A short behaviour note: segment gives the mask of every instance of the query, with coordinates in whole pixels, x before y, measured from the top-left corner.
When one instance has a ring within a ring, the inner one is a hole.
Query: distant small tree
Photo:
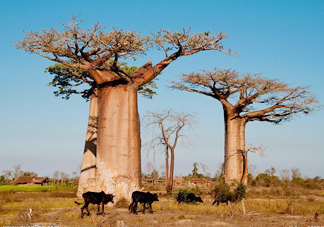
[[[58,182],[60,178],[60,175],[59,171],[55,170],[57,171],[54,171],[53,175],[53,179],[57,182],[56,183]]]
[[[265,173],[270,176],[274,176],[275,172],[276,174],[276,170],[272,165],[269,169],[265,170]]]
[[[4,170],[2,171],[5,181],[9,181],[12,176],[12,171],[8,170]]]
[[[153,166],[152,162],[148,162],[146,165],[147,174],[146,175],[147,178],[158,179],[159,177],[159,173],[156,169],[154,165]]]
[[[206,164],[202,163],[198,164],[200,165],[205,175],[206,173],[207,175],[207,171],[209,168]]]
[[[192,176],[195,177],[197,177],[198,171],[198,167],[197,169],[198,164],[199,163],[195,162],[193,164]]]
[[[6,181],[4,175],[1,175],[0,178],[0,185],[6,184],[5,183]]]
[[[241,182],[244,182],[246,185],[248,181],[248,153],[253,152],[251,153],[255,153],[261,156],[261,157],[265,156],[264,153],[265,147],[263,146],[257,146],[247,145],[243,150],[239,150],[243,158],[243,171],[242,175]]]
[[[14,171],[13,174],[14,180],[17,180],[22,174],[23,176],[23,171],[21,169],[21,164],[12,166],[14,167]]]
[[[172,110],[163,110],[158,112],[150,112],[144,116],[145,121],[147,121],[146,128],[155,130],[154,129],[158,128],[157,133],[154,135],[152,140],[147,143],[148,146],[155,151],[161,149],[165,151],[166,159],[165,161],[166,165],[166,189],[168,193],[172,193],[173,183],[174,167],[174,163],[175,149],[178,143],[179,139],[186,139],[190,145],[189,139],[183,132],[185,128],[189,129],[193,129],[193,125],[195,122],[195,118],[193,114],[178,113]]]
[[[291,181],[290,175],[290,171],[288,169],[284,169],[280,171],[280,177],[281,181],[285,183],[289,188],[290,185],[290,179]]]
[[[301,177],[301,173],[299,169],[300,168],[292,168],[291,171],[291,175],[292,179],[299,178]]]

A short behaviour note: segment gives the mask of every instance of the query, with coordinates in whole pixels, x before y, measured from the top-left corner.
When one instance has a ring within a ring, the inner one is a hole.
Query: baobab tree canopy
[[[16,42],[17,48],[25,50],[30,53],[35,53],[50,60],[61,64],[72,69],[87,71],[89,78],[93,80],[93,84],[96,88],[96,100],[92,109],[98,111],[92,114],[98,121],[97,127],[96,164],[91,161],[85,170],[96,168],[88,182],[83,183],[82,190],[86,190],[90,184],[98,191],[104,191],[108,193],[115,193],[116,202],[123,197],[129,199],[132,191],[140,189],[141,183],[141,161],[140,150],[141,146],[140,133],[140,124],[137,103],[137,93],[140,87],[151,81],[172,62],[182,56],[192,55],[201,51],[215,50],[232,55],[232,51],[224,49],[221,41],[227,37],[223,32],[213,35],[209,32],[190,34],[190,30],[184,29],[180,32],[171,32],[167,30],[161,30],[148,36],[142,36],[139,32],[119,30],[115,28],[108,32],[98,23],[86,30],[80,27],[82,23],[76,21],[76,17],[72,17],[72,23],[63,24],[63,31],[59,31],[53,28],[34,32],[28,32],[23,40]],[[149,61],[134,71],[128,72],[121,67],[120,60],[131,58],[143,57],[150,49],[156,49],[164,52],[165,56],[161,61],[154,65]],[[81,78],[77,83],[84,79],[75,73],[74,76]]]
[[[319,103],[315,95],[308,91],[309,87],[299,86],[292,88],[287,84],[275,79],[271,79],[259,76],[262,74],[242,74],[234,70],[227,69],[223,70],[217,68],[213,71],[204,71],[201,73],[193,73],[180,75],[180,82],[174,81],[172,88],[192,92],[203,94],[214,98],[220,101],[225,109],[229,111],[233,116],[236,115],[248,121],[265,121],[273,123],[279,123],[291,119],[295,114],[300,113],[309,114],[320,107]]]
[[[50,60],[54,61],[73,68],[87,70],[98,85],[115,81],[122,81],[125,83],[137,83],[141,85],[147,81],[152,79],[174,60],[181,56],[191,55],[203,50],[217,50],[229,54],[233,54],[230,49],[224,50],[221,40],[228,37],[222,32],[216,35],[212,35],[208,32],[202,33],[190,34],[190,30],[183,29],[181,33],[177,32],[172,33],[167,30],[162,30],[150,36],[142,36],[138,32],[113,29],[109,32],[105,32],[104,28],[98,23],[86,30],[80,28],[81,22],[77,22],[74,16],[71,24],[63,24],[64,30],[61,32],[53,28],[34,32],[27,32],[24,39],[16,43],[17,48],[25,50],[30,53],[35,53]],[[150,48],[156,48],[164,51],[166,58],[152,68],[151,60],[136,71],[128,74],[117,65],[119,59],[135,58],[143,56]],[[104,64],[110,59],[114,61],[110,64]],[[106,72],[113,72],[118,75],[114,75]],[[148,71],[149,69],[150,73],[144,73]]]
[[[315,95],[309,92],[308,87],[297,86],[292,88],[287,84],[275,79],[271,79],[263,77],[259,74],[242,74],[234,70],[227,69],[225,70],[216,68],[212,71],[203,71],[200,73],[193,73],[180,75],[180,81],[173,81],[172,88],[201,94],[209,96],[221,102],[224,112],[225,134],[225,181],[229,182],[233,180],[240,182],[246,183],[247,179],[247,151],[245,148],[245,127],[247,122],[254,121],[263,121],[277,124],[290,119],[295,115],[299,113],[309,114],[320,107]]]

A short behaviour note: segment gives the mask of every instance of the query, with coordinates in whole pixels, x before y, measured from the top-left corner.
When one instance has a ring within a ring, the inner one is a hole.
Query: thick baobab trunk
[[[97,162],[96,183],[97,191],[102,191],[115,194],[115,200],[118,201],[124,198],[130,201],[131,193],[135,190],[141,189],[141,162],[140,149],[141,145],[140,136],[140,124],[137,105],[137,87],[128,85],[119,85],[100,88],[100,108],[98,126]]]
[[[91,96],[90,101],[89,116],[87,132],[83,158],[79,180],[77,195],[78,198],[82,198],[82,193],[89,191],[96,191],[96,170],[97,136],[98,117],[99,111],[99,100],[98,91],[96,88]]]
[[[243,159],[241,150],[244,150],[244,147],[242,147],[241,126],[243,124],[243,120],[239,118],[231,118],[227,116],[225,119],[225,183],[230,183],[235,180],[238,182],[241,182],[243,174]]]

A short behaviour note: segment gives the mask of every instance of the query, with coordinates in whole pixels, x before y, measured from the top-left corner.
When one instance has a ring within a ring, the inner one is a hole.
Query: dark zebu
[[[81,207],[81,218],[83,218],[84,214],[83,212],[84,208],[87,212],[87,215],[90,216],[90,212],[89,211],[88,206],[90,203],[95,204],[97,204],[98,209],[97,214],[97,215],[101,215],[100,214],[104,215],[104,205],[107,204],[108,204],[108,202],[114,203],[113,199],[114,195],[110,194],[105,194],[105,192],[101,191],[103,192],[87,192],[82,194],[82,196],[84,200],[84,205],[85,206]],[[100,213],[100,204],[102,204],[102,210]],[[80,205],[81,203],[75,202]]]
[[[153,194],[149,192],[134,191],[132,194],[132,202],[129,206],[129,209],[131,213],[137,214],[137,204],[139,203],[143,203],[143,215],[145,212],[145,205],[147,204],[149,205],[150,213],[154,213],[153,212],[151,204],[155,201],[159,201],[158,199],[158,195],[155,193]]]
[[[176,198],[178,203],[184,202],[187,203],[191,203],[202,202],[204,201],[200,198],[202,197],[195,196],[195,194],[194,193],[190,193],[186,194],[182,192],[179,192],[177,196],[177,198]]]

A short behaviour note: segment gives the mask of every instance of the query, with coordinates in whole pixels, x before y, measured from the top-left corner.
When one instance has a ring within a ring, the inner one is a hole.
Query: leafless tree
[[[92,101],[96,107],[94,112],[98,110],[98,127],[96,149],[97,158],[93,158],[90,152],[86,159],[92,159],[89,168],[84,168],[82,173],[95,168],[95,172],[89,174],[88,179],[95,180],[94,188],[108,192],[116,191],[116,202],[123,197],[128,199],[131,195],[128,193],[140,188],[141,182],[140,149],[141,145],[139,128],[140,124],[137,103],[137,96],[138,88],[151,81],[155,78],[169,65],[180,57],[192,55],[202,51],[213,50],[232,55],[231,49],[224,49],[222,41],[228,37],[222,32],[214,35],[209,32],[191,34],[190,30],[184,29],[180,31],[171,32],[167,30],[161,30],[148,36],[142,36],[138,32],[113,29],[108,33],[99,23],[88,29],[81,28],[81,24],[76,17],[72,17],[72,22],[63,24],[65,30],[61,31],[52,28],[34,32],[27,32],[23,40],[16,42],[16,47],[31,53],[35,53],[47,59],[63,65],[75,70],[73,75],[80,79],[80,83],[91,81],[97,89]],[[165,55],[161,61],[154,65],[149,61],[130,74],[120,68],[120,60],[144,56],[152,48],[159,50]],[[80,181],[84,184],[79,186],[78,196],[87,190],[88,182]],[[79,69],[87,71],[89,76],[77,73]],[[109,64],[105,64],[108,60],[112,60]],[[92,160],[97,160],[94,166]],[[97,113],[92,113],[95,117]]]
[[[180,139],[186,140],[191,145],[189,138],[184,133],[185,129],[193,129],[194,125],[196,121],[195,116],[191,114],[181,113],[176,112],[172,110],[163,110],[156,112],[150,112],[144,116],[144,120],[149,123],[146,124],[146,128],[155,130],[156,134],[152,136],[154,137],[147,143],[152,150],[156,151],[160,149],[164,150],[166,157],[165,164],[166,162],[166,189],[168,193],[172,192],[173,186],[174,166],[174,162],[175,150],[178,143]]]
[[[172,88],[201,94],[211,97],[219,101],[223,107],[225,127],[225,182],[227,183],[233,180],[242,181],[246,184],[248,178],[242,177],[244,173],[245,129],[247,123],[251,121],[262,121],[277,124],[289,120],[297,114],[301,113],[308,114],[321,107],[318,102],[315,96],[309,92],[308,87],[299,86],[292,88],[287,84],[275,79],[270,79],[259,76],[262,74],[242,74],[234,70],[216,68],[211,71],[204,70],[200,73],[192,73],[180,75],[180,81],[173,81]]]
[[[12,176],[12,171],[8,170],[3,170],[2,172],[6,181],[8,181]]]
[[[276,170],[272,165],[269,169],[265,170],[265,173],[270,176],[274,176],[275,172],[276,174]]]
[[[205,175],[206,173],[209,168],[206,164],[202,163],[198,164],[200,165],[204,173]]]
[[[301,173],[299,169],[300,168],[291,168],[291,175],[292,179],[293,179],[301,177]]]
[[[13,165],[14,169],[13,176],[16,181],[22,174],[23,176],[23,171],[21,169],[21,164],[17,165]]]
[[[54,171],[53,176],[54,181],[55,180],[59,180],[60,179],[60,175],[59,171],[55,170],[57,171]]]
[[[284,181],[289,187],[290,175],[290,171],[288,169],[284,169],[280,171],[280,176],[282,181]]]

